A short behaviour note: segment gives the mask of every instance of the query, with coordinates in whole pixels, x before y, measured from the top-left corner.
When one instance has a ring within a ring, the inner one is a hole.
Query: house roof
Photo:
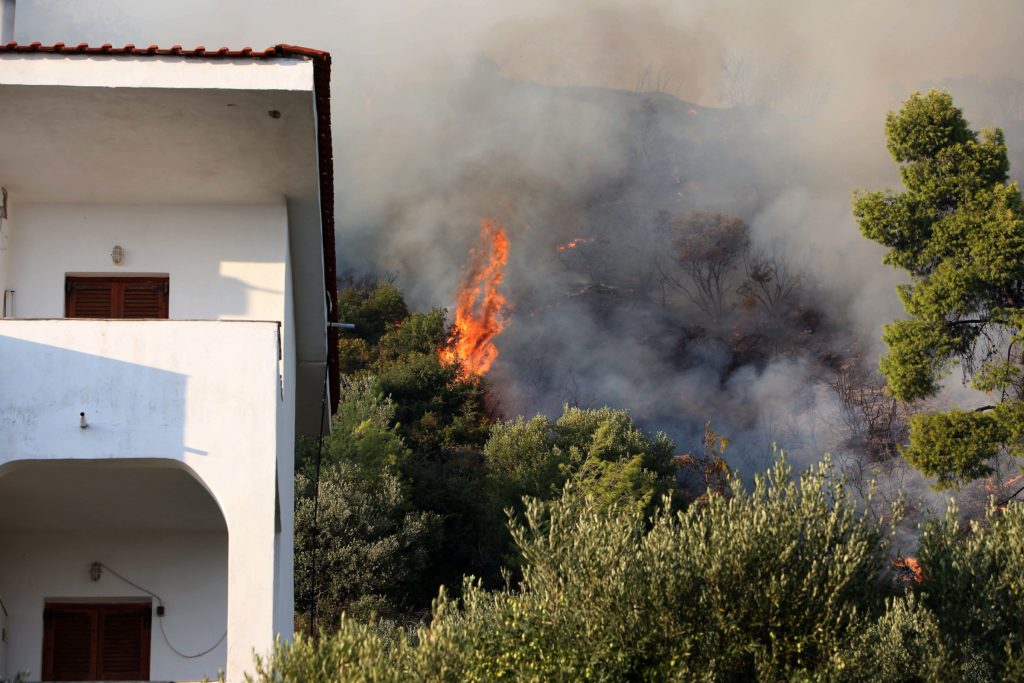
[[[202,45],[188,50],[179,45],[174,45],[169,48],[162,48],[158,46],[138,47],[133,44],[127,44],[122,47],[115,47],[108,43],[98,46],[81,43],[77,45],[67,45],[61,42],[50,45],[44,45],[38,42],[23,45],[14,41],[0,45],[0,52],[60,54],[65,55],[82,54],[96,56],[174,56],[204,58],[253,59],[292,57],[305,57],[324,60],[330,65],[330,56],[328,52],[300,46],[281,44],[260,50],[244,47],[238,50],[222,47],[215,50],[208,50]]]
[[[0,45],[0,54],[42,54],[47,55],[143,58],[148,57],[176,57],[210,60],[253,60],[291,58],[309,59],[313,63],[314,93],[317,123],[318,171],[325,289],[328,322],[337,322],[337,290],[334,205],[333,151],[331,125],[330,79],[331,57],[328,52],[301,46],[281,44],[259,50],[247,46],[237,50],[224,47],[209,51],[202,45],[188,50],[177,44],[165,49],[154,45],[139,47],[129,43],[119,48],[106,43],[98,46],[83,43],[70,46],[59,42],[52,45],[44,45],[39,42],[24,44],[13,42]],[[331,413],[337,409],[340,386],[339,360],[336,329],[330,326],[327,333],[328,345],[327,371],[331,400]]]

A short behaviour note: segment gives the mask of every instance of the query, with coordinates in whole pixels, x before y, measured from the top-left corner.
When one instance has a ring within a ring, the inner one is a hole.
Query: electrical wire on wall
[[[97,568],[105,570],[127,584],[155,598],[159,607],[157,617],[160,633],[167,647],[178,656],[184,659],[196,659],[204,656],[212,652],[223,643],[227,635],[227,631],[218,639],[216,643],[204,651],[194,654],[187,654],[182,652],[171,643],[164,629],[163,620],[164,606],[163,599],[156,593],[128,579],[107,565],[101,562],[95,562],[92,569],[94,580],[98,580],[99,574]]]

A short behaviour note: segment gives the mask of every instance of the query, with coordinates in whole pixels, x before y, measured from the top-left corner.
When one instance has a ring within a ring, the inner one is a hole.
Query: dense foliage
[[[360,326],[339,344],[346,375],[329,437],[299,442],[296,481],[296,612],[300,636],[257,664],[260,682],[550,680],[868,681],[1015,680],[1024,677],[1024,509],[1015,503],[965,527],[954,512],[923,529],[917,575],[893,561],[892,539],[899,509],[878,516],[879,506],[850,495],[827,461],[796,478],[784,460],[746,489],[721,459],[729,441],[706,426],[703,455],[679,455],[666,435],[644,433],[624,410],[565,407],[562,416],[499,420],[489,399],[487,382],[440,361],[438,350],[448,337],[444,310],[411,313],[393,283],[355,283],[342,292],[343,316]],[[942,454],[949,468],[949,442],[956,442],[956,478],[984,472],[989,449],[1002,447],[1020,401],[1007,399],[988,412],[927,414],[928,429],[917,428],[910,450]],[[710,303],[717,298],[715,262],[694,270]],[[740,292],[769,308],[778,291],[750,286]],[[319,637],[309,634],[314,603]],[[705,227],[734,225],[708,216]]]
[[[888,149],[900,167],[905,192],[882,191],[857,193],[853,211],[865,236],[889,248],[884,261],[907,272],[911,281],[897,289],[910,318],[886,325],[884,337],[889,351],[880,363],[893,396],[906,401],[935,396],[942,379],[957,362],[976,389],[991,394],[993,404],[975,410],[919,415],[911,420],[910,443],[903,452],[906,459],[945,488],[992,473],[991,460],[1003,452],[1019,456],[1024,437],[1024,249],[1024,207],[1017,184],[1008,182],[1009,163],[1001,130],[972,131],[948,93],[932,91],[926,95],[915,93],[886,122]]]
[[[600,506],[625,505],[650,513],[662,495],[674,489],[674,445],[664,435],[646,436],[625,412],[611,409],[585,410],[568,407],[559,419],[497,420],[489,406],[486,381],[478,377],[462,378],[458,367],[442,364],[437,351],[448,337],[443,309],[411,314],[397,288],[387,281],[346,287],[340,297],[343,318],[356,321],[356,331],[339,344],[346,377],[330,435],[321,444],[312,439],[299,443],[296,482],[296,609],[300,629],[310,628],[315,586],[318,626],[333,631],[343,611],[365,618],[373,613],[402,621],[415,620],[426,612],[441,586],[459,587],[465,575],[478,576],[486,587],[500,587],[519,564],[507,526],[506,510],[522,510],[522,496],[556,499],[565,486],[593,495]],[[320,458],[319,502],[314,483]]]
[[[716,495],[680,511],[660,510],[651,518],[629,505],[604,506],[570,488],[554,503],[529,502],[523,521],[510,525],[524,563],[521,585],[490,592],[469,580],[458,600],[443,593],[435,602],[430,624],[403,630],[386,621],[365,623],[343,616],[337,633],[318,642],[303,637],[260,664],[259,681],[318,683],[332,681],[550,681],[554,680],[865,681],[1015,680],[1019,676],[1024,604],[1024,506],[991,511],[985,521],[963,528],[952,514],[927,526],[919,558],[923,579],[917,584],[890,561],[891,525],[865,513],[847,496],[827,462],[795,478],[783,461],[747,490],[736,480],[730,484],[731,495]]]

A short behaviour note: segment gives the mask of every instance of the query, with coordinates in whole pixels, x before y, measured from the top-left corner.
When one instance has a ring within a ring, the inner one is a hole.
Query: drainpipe
[[[15,13],[15,0],[0,0],[0,45],[9,43],[14,41]]]

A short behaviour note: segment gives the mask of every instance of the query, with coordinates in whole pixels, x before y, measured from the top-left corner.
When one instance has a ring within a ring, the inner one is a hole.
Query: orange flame
[[[907,557],[893,561],[893,565],[904,572],[905,578],[904,580],[908,583],[912,582],[916,584],[921,584],[924,579],[922,570],[917,559],[913,557]]]
[[[454,327],[446,346],[440,349],[439,354],[442,364],[451,365],[458,359],[462,362],[462,376],[487,373],[499,354],[492,340],[503,331],[506,325],[507,306],[505,297],[498,291],[503,279],[509,246],[505,230],[495,219],[481,219],[481,230],[478,246],[469,251],[470,260],[462,281],[457,291]]]
[[[556,246],[556,250],[560,252],[570,249],[574,249],[581,244],[587,244],[593,242],[594,238],[587,238],[577,237],[564,244]]]
[[[987,479],[982,485],[987,493],[995,495],[1017,484],[1024,478],[1024,474],[1020,474],[1010,478],[999,484],[994,476]]]

